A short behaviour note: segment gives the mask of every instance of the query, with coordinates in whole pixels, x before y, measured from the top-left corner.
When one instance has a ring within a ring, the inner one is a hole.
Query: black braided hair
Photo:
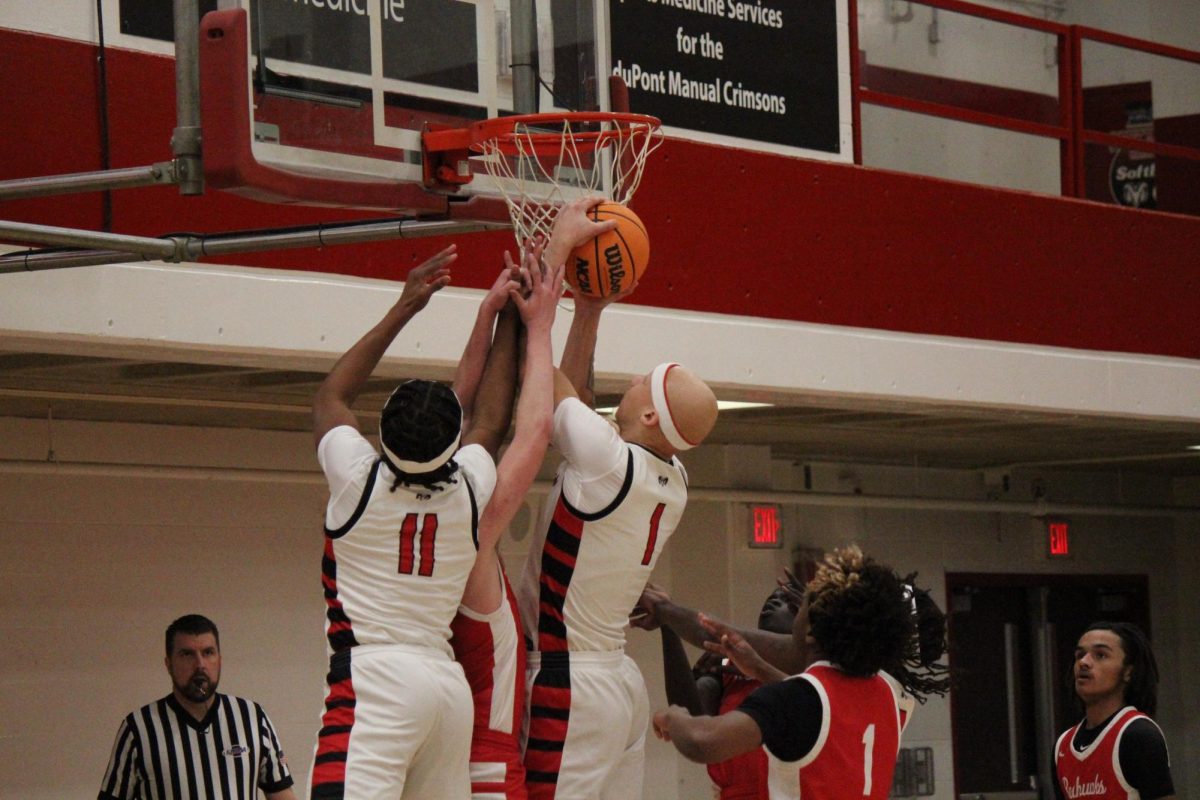
[[[452,389],[441,382],[423,380],[409,380],[399,386],[386,403],[381,415],[380,434],[388,449],[402,459],[420,462],[430,461],[446,450],[461,433],[462,409]],[[397,477],[390,490],[394,491],[401,485],[413,485],[435,490],[442,488],[439,484],[456,482],[453,476],[459,467],[452,457],[430,471],[419,473],[404,472],[384,456],[385,460]]]
[[[911,601],[910,609],[915,613],[916,636],[909,640],[901,659],[885,668],[902,686],[922,704],[930,694],[945,695],[950,688],[949,667],[938,660],[947,652],[945,615],[930,596],[929,591],[918,587],[916,583],[917,573],[913,572],[904,578],[903,583],[909,588]]]
[[[807,588],[809,607],[809,631],[824,656],[850,675],[867,676],[885,670],[921,703],[927,694],[944,694],[948,688],[945,667],[935,663],[944,651],[945,618],[925,592],[916,589],[908,578],[903,580],[890,568],[865,555],[854,545],[828,554]]]

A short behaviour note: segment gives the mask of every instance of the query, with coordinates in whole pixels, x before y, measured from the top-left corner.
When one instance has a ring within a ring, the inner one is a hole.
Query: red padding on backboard
[[[300,174],[262,164],[253,155],[251,141],[248,29],[246,13],[242,8],[212,11],[201,20],[199,50],[205,180],[210,186],[260,201],[374,209],[406,214],[446,214],[449,204],[446,197],[427,192],[421,186],[393,181],[375,182],[326,178]]]

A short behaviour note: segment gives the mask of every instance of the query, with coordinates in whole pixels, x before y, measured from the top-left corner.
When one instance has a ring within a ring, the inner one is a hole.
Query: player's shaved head
[[[708,436],[715,424],[718,414],[717,400],[714,393],[700,377],[685,367],[674,363],[664,373],[664,399],[667,405],[666,414],[659,407],[660,427],[668,417],[679,437],[689,448],[698,445]],[[677,442],[671,442],[676,449],[686,449]]]
[[[623,439],[644,445],[664,456],[687,450],[700,444],[712,430],[717,418],[717,403],[714,393],[695,373],[673,361],[657,365],[648,375],[634,377],[617,410],[615,419]]]

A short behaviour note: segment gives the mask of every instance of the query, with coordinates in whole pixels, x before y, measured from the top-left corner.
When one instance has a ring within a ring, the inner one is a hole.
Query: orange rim
[[[528,128],[545,128],[603,123],[609,123],[610,127],[599,130],[579,130],[572,127],[569,134],[578,150],[586,151],[593,150],[610,142],[627,138],[653,135],[661,129],[661,122],[658,118],[647,115],[617,112],[561,112],[518,115],[488,119],[472,124],[468,129],[470,137],[469,149],[476,152],[495,151],[514,156],[531,151],[538,154],[550,154],[560,151],[565,131],[516,130],[519,125]]]

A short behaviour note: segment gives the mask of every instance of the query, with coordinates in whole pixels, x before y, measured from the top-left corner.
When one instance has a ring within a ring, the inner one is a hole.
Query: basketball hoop
[[[463,129],[431,130],[424,132],[426,185],[450,188],[470,182],[473,177],[472,163],[481,165],[503,197],[509,210],[518,246],[534,236],[549,238],[558,209],[571,198],[600,193],[613,202],[626,206],[640,184],[648,155],[662,143],[661,122],[656,118],[639,114],[607,112],[563,112],[511,116],[484,120]]]

